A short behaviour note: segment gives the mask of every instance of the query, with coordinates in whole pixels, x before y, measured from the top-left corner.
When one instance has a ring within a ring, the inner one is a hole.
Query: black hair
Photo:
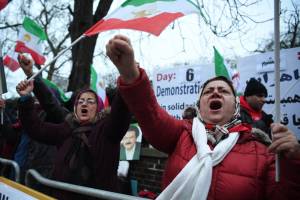
[[[184,111],[182,115],[182,118],[185,119],[192,119],[197,116],[197,111],[195,107],[187,107]]]
[[[128,128],[127,133],[128,131],[132,131],[135,132],[136,139],[137,137],[138,139],[140,132],[137,126],[131,125],[130,124],[129,130]]]

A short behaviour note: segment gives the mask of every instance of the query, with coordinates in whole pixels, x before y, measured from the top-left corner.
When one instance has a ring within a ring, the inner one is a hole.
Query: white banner
[[[200,87],[206,80],[214,75],[214,65],[202,65],[200,66],[176,66],[176,68],[161,70],[154,74],[153,81],[153,88],[158,101],[161,106],[177,119],[180,119],[182,115],[184,109],[190,106],[195,106],[196,103],[199,97]]]
[[[298,139],[300,139],[300,85],[299,81],[300,75],[300,48],[294,48],[290,49],[280,50],[280,86],[281,108],[281,122],[286,125],[297,134]],[[241,79],[241,83],[244,90],[246,85],[246,81],[253,77],[261,81],[261,83],[265,85],[268,91],[268,96],[266,100],[266,103],[263,108],[266,111],[264,112],[275,115],[275,92],[274,59],[274,52],[269,52],[261,54],[242,58],[238,61],[238,69],[240,73]]]
[[[31,196],[10,186],[5,184],[6,183],[0,182],[0,199],[6,200],[37,200],[37,199]]]
[[[214,64],[209,65],[189,66],[176,66],[175,68],[159,70],[153,75],[153,88],[159,104],[173,116],[179,119],[181,118],[183,111],[186,107],[195,105],[199,97],[200,87],[207,79],[214,77]],[[281,85],[281,115],[282,123],[286,125],[297,134],[297,136],[300,140],[300,86],[299,82],[300,74],[300,48],[294,48],[281,51]],[[240,74],[240,79],[243,92],[246,84],[246,81],[253,77],[261,81],[266,86],[268,93],[267,101],[263,109],[267,112],[274,115],[274,85],[274,52],[269,52],[267,53],[251,56],[239,59],[237,67]]]

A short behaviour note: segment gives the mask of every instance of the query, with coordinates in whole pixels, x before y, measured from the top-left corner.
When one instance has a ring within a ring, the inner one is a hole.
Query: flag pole
[[[48,63],[44,66],[36,73],[27,80],[30,81],[32,80],[37,76],[49,66],[62,55],[73,46],[83,39],[84,38],[87,36],[84,34],[83,34],[72,43],[71,44],[70,46],[60,52]]]
[[[280,123],[280,114],[281,116],[280,109],[280,31],[279,27],[280,5],[280,0],[274,0],[274,40],[275,48],[274,52],[275,70],[275,121],[276,123]],[[278,153],[276,154],[275,155],[275,181],[278,182],[280,181],[280,154]]]
[[[2,100],[2,94],[6,93],[7,92],[7,88],[5,74],[3,62],[2,53],[2,45],[0,42],[0,97]],[[3,125],[4,121],[4,108],[1,108],[1,125]]]

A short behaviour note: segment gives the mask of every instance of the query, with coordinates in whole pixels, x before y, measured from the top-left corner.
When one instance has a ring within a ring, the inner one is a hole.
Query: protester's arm
[[[38,141],[47,144],[60,145],[68,135],[71,132],[68,130],[69,126],[65,126],[65,123],[57,124],[44,122],[39,119],[37,112],[34,106],[34,101],[30,94],[33,89],[33,81],[27,82],[29,81],[21,81],[17,87],[17,91],[21,97],[19,101],[19,116],[22,123],[22,127],[26,130],[29,136]]]
[[[34,81],[35,86],[33,90],[34,95],[35,95],[44,111],[46,112],[48,121],[50,121],[54,123],[59,123],[63,122],[65,118],[68,113],[68,110],[61,105],[58,101],[54,95],[47,86],[46,86],[41,77],[37,76]]]
[[[279,123],[273,123],[271,125],[272,139],[272,143],[270,147],[269,146],[269,151],[275,153],[279,153],[288,158],[293,159],[300,160],[300,145],[294,133],[285,126]]]
[[[68,113],[68,111],[62,106],[61,106],[59,102],[54,95],[50,90],[45,84],[43,81],[41,76],[39,74],[34,80],[34,85],[33,92],[40,104],[44,111],[46,112],[48,120],[55,123],[59,123],[63,122],[65,117]],[[33,61],[25,56],[21,55],[18,58],[20,65],[24,72],[27,77],[31,77],[33,74]]]
[[[127,107],[127,106],[120,95],[118,91],[114,98],[111,107],[111,111],[107,118],[105,122],[105,132],[109,133],[109,137],[115,142],[120,143],[123,137],[126,133],[129,127],[131,116],[131,115]]]
[[[271,125],[272,135],[273,133],[272,143],[269,147],[269,151],[275,153],[280,154],[280,160],[279,158],[280,163],[279,168],[280,173],[279,179],[280,177],[280,183],[274,183],[275,176],[275,172],[274,161],[273,162],[273,170],[272,175],[268,178],[273,181],[272,188],[272,192],[268,192],[274,199],[278,199],[278,196],[283,196],[283,199],[300,199],[300,175],[299,171],[300,167],[300,146],[294,133],[285,126],[279,123],[275,123]]]
[[[147,141],[156,148],[164,152],[168,153],[172,152],[175,147],[181,132],[182,132],[185,124],[180,121],[175,119],[169,115],[158,104],[154,94],[147,76],[144,70],[140,69],[134,59],[134,53],[128,38],[124,36],[118,35],[109,41],[106,47],[107,51],[107,54],[118,69],[120,76],[118,80],[118,86],[124,100],[127,104],[131,112],[133,113],[137,120]]]
[[[285,157],[281,156],[280,160],[279,168],[280,174],[279,178],[279,182],[275,182],[275,161],[274,156],[269,155],[268,164],[266,180],[267,180],[264,184],[265,188],[262,190],[264,191],[266,196],[265,199],[270,200],[277,200],[296,199],[300,199],[300,175],[299,171],[300,165],[300,160],[288,159]]]

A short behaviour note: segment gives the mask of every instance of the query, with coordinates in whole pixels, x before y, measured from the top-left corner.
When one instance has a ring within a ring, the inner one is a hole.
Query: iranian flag
[[[166,26],[176,19],[183,16],[193,13],[199,13],[199,8],[195,4],[188,0],[127,0],[117,9],[109,15],[105,17],[97,23],[83,34],[89,36],[108,30],[119,29],[131,29],[138,30],[146,32],[153,34],[157,36],[161,33]]]
[[[4,56],[3,60],[3,64],[7,67],[13,72],[20,68],[19,61],[18,63],[17,54],[15,53],[11,53],[13,54],[8,54]]]
[[[232,81],[232,82],[237,94],[239,95],[243,92],[241,90],[240,77],[239,73],[235,67],[234,69],[230,67],[229,63],[226,62],[223,57],[214,46],[214,53],[215,71],[215,75],[218,76],[223,76]]]
[[[36,23],[32,20],[26,17],[25,18],[23,22],[23,26],[21,31],[19,35],[19,38],[16,45],[15,50],[17,52],[23,53],[27,53],[31,54],[32,57],[35,62],[35,63],[40,65],[44,64],[46,59],[45,58],[42,54],[43,52],[43,43],[47,38],[45,33],[43,29]]]
[[[109,106],[109,103],[108,98],[106,94],[105,87],[103,81],[103,80],[100,75],[99,76],[93,66],[92,64],[91,67],[91,71],[90,75],[91,79],[90,84],[91,89],[96,92],[99,97],[100,97],[103,102],[105,108]]]
[[[61,100],[64,102],[67,102],[69,99],[65,94],[63,90],[60,88],[53,82],[47,79],[44,79],[43,77],[43,82],[50,88],[54,89],[55,91],[59,93],[60,99]]]

